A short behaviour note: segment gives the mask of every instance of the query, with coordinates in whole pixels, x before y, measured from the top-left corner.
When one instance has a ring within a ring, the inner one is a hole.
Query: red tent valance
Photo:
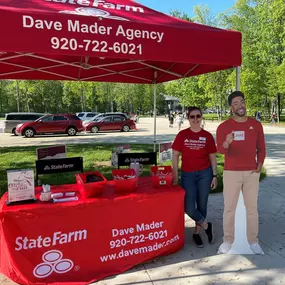
[[[24,79],[100,81],[140,83],[154,83],[154,70],[157,70],[157,83],[200,74],[229,68],[241,65],[241,34],[237,32],[224,30],[187,22],[155,11],[133,1],[120,0],[2,0],[0,6],[0,79]]]

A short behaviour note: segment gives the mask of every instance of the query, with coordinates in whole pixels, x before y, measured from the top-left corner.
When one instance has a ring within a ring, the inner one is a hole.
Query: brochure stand
[[[241,190],[239,198],[235,215],[235,240],[230,251],[226,254],[254,254],[251,249],[249,244],[247,240],[246,229],[246,209],[245,209],[243,196]]]
[[[21,205],[33,203],[37,201],[37,200],[35,197],[34,199],[24,200],[23,201],[9,202],[10,201],[6,200],[6,205],[8,206],[12,206]]]
[[[12,205],[16,205],[29,203],[37,201],[37,200],[35,196],[34,179],[34,173],[32,169],[24,169],[22,170],[7,170],[8,190],[8,199],[5,203],[9,206]]]

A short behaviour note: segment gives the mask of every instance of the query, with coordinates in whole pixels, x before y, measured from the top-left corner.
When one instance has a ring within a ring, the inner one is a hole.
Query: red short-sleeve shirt
[[[182,156],[182,168],[181,166],[182,171],[189,172],[207,169],[207,168],[211,166],[209,155],[217,152],[215,141],[212,134],[202,129],[200,132],[194,132],[189,128],[179,132],[174,141],[171,149],[181,152]]]

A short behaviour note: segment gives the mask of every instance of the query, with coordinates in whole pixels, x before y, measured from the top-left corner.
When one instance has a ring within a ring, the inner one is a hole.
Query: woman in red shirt
[[[212,223],[206,221],[208,197],[211,188],[214,189],[217,187],[217,170],[216,153],[217,151],[214,139],[211,133],[206,131],[201,128],[202,112],[200,108],[196,107],[189,107],[187,113],[187,117],[190,123],[190,127],[179,132],[174,141],[172,146],[173,152],[172,167],[173,165],[173,182],[176,186],[178,182],[178,170],[179,156],[181,155],[182,164],[181,169],[181,185],[186,192],[185,197],[185,213],[194,220],[196,224],[193,239],[198,247],[203,247],[203,243],[199,233],[202,227],[207,234],[209,243],[213,243],[214,240]]]

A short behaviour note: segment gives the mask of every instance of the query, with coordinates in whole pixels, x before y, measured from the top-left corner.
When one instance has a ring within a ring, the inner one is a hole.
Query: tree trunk
[[[0,116],[3,111],[3,106],[2,91],[2,81],[0,84],[1,84],[0,91]]]
[[[80,85],[81,87],[81,102],[82,112],[85,111],[84,97],[84,93],[82,85],[82,81]]]
[[[280,122],[281,108],[280,99],[281,95],[280,97],[280,93],[278,93],[277,96],[277,109],[276,107],[277,111],[277,120],[279,124]]]
[[[16,89],[17,95],[17,108],[19,114],[20,111],[20,99],[19,88],[18,81],[16,81],[16,87],[17,91]]]
[[[30,112],[30,108],[28,98],[28,93],[26,90],[25,94],[26,98],[27,110],[29,112]]]

